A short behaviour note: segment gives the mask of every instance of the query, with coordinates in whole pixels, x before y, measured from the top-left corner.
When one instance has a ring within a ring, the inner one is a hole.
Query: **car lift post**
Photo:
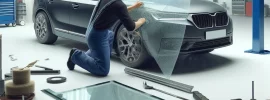
[[[253,12],[252,10],[253,16],[253,25],[252,23],[253,27],[253,37],[252,50],[249,50],[245,51],[246,53],[263,54],[270,54],[270,51],[266,50],[264,50],[264,0],[253,0],[252,2],[252,6]]]

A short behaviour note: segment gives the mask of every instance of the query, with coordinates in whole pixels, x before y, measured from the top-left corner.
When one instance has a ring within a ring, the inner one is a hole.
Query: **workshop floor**
[[[179,57],[179,59],[171,79],[177,81],[194,86],[194,90],[200,91],[202,93],[211,100],[227,100],[235,98],[241,98],[245,100],[251,99],[251,81],[255,80],[255,98],[258,100],[263,100],[270,99],[269,91],[270,89],[270,55],[260,55],[244,53],[245,50],[251,49],[252,30],[251,23],[252,23],[251,18],[247,17],[233,16],[234,24],[234,44],[231,46],[215,50],[211,54],[199,55],[187,55]],[[60,38],[54,45],[47,45],[39,44],[36,39],[33,28],[33,24],[28,23],[26,26],[8,27],[0,26],[0,34],[3,34],[3,73],[7,73],[10,72],[10,68],[16,66],[23,67],[35,60],[41,60],[38,64],[52,68],[61,70],[61,76],[67,77],[67,82],[62,84],[55,85],[47,84],[45,79],[52,75],[47,75],[31,76],[31,79],[36,81],[36,96],[35,100],[51,100],[51,98],[41,92],[40,90],[49,88],[58,91],[63,91],[111,80],[115,80],[157,96],[171,100],[177,99],[155,91],[148,90],[144,90],[142,86],[143,80],[139,78],[133,77],[125,74],[124,71],[125,66],[121,63],[119,59],[115,58],[111,59],[111,71],[109,77],[95,77],[78,67],[76,67],[76,71],[69,71],[66,66],[66,61],[68,57],[69,51],[72,47],[75,47],[86,50],[87,46],[81,43]],[[147,83],[161,89],[188,98],[192,100],[192,95],[188,94],[163,86],[150,82]],[[270,17],[265,20],[265,48],[270,50]],[[157,66],[154,63],[151,67],[143,70],[155,73],[161,74]],[[17,61],[10,61],[9,54],[13,54]],[[46,57],[50,59],[49,61],[45,61]]]

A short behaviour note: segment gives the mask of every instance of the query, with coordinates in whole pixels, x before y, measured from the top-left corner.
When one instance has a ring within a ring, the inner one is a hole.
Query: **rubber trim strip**
[[[184,92],[190,93],[191,94],[192,92],[192,88],[193,90],[194,86],[192,86],[181,83],[171,80],[167,79],[154,75],[141,71],[135,69],[129,68],[125,68],[125,70],[124,70],[126,74],[127,74],[141,78],[147,80],[160,84],[170,87],[175,89],[180,90]]]

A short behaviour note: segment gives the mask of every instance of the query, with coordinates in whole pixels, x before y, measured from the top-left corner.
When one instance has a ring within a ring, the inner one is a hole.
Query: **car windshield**
[[[139,0],[144,3],[144,7],[164,12],[176,12],[187,13],[188,11],[188,9],[190,5],[190,0]],[[135,3],[138,0],[123,0],[127,5],[131,5]]]

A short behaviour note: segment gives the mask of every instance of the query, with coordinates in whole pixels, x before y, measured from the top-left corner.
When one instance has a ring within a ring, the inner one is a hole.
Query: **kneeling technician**
[[[87,28],[86,35],[87,44],[89,48],[90,49],[86,52],[73,48],[70,52],[69,57],[67,63],[67,65],[70,70],[74,70],[75,64],[81,67],[89,72],[94,75],[101,76],[107,76],[109,72],[110,68],[110,56],[112,49],[114,34],[110,29],[119,18],[121,22],[128,31],[133,31],[139,28],[143,24],[145,23],[145,18],[140,18],[137,22],[133,22],[133,21],[129,15],[129,11],[133,9],[138,8],[142,5],[142,2],[138,2],[136,3],[132,6],[128,7],[124,4],[122,0],[100,0],[98,4],[96,6],[91,16],[89,24]]]

